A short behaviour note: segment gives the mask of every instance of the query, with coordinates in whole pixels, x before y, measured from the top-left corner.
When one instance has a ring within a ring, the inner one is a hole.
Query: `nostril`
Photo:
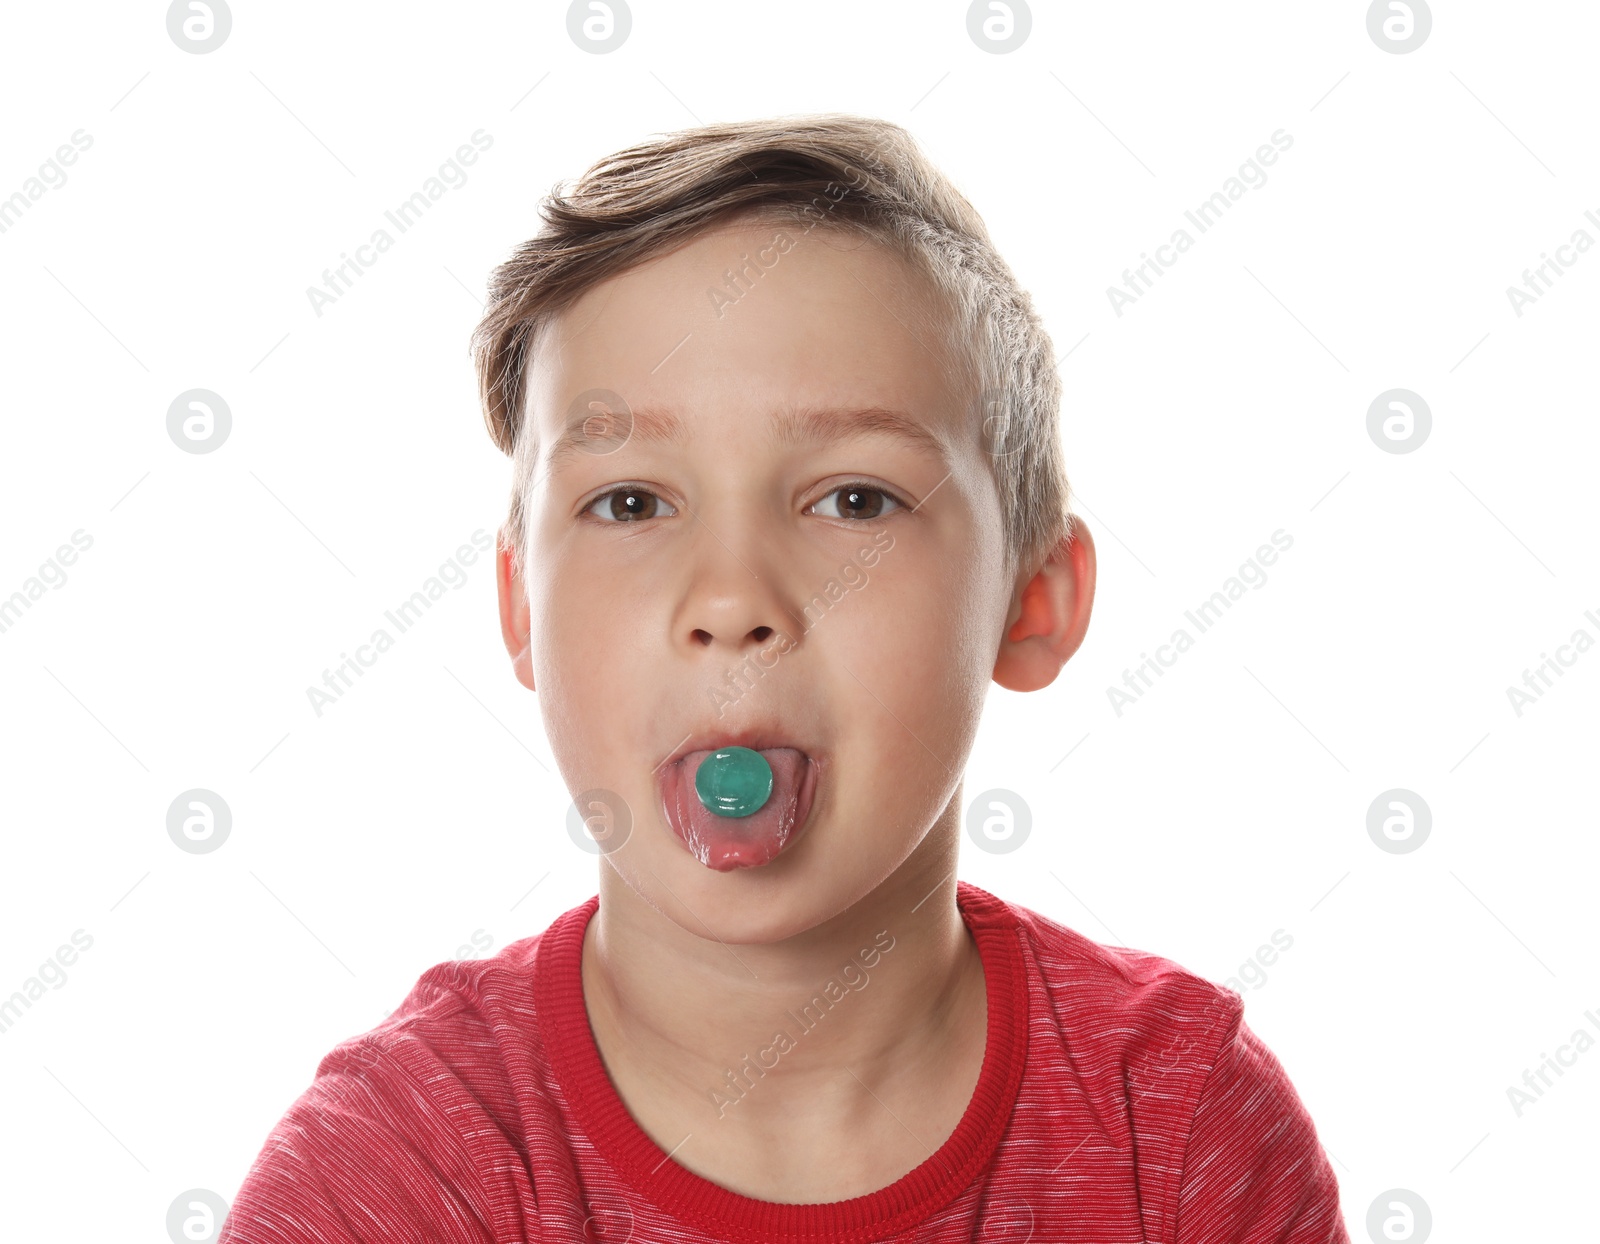
[[[773,633],[773,628],[764,625],[756,628],[751,633],[754,638],[759,642],[765,642]]]

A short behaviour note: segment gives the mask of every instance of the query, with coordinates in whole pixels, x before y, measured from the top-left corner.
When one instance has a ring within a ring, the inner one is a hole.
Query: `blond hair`
[[[526,407],[529,362],[547,325],[595,284],[687,243],[714,226],[769,219],[850,232],[883,245],[928,279],[948,304],[946,349],[972,390],[968,397],[990,456],[1002,516],[1008,572],[1031,567],[1072,530],[1064,458],[1058,431],[1060,385],[1051,340],[975,209],[898,125],[872,118],[831,113],[721,123],[669,133],[601,159],[564,193],[559,185],[539,204],[542,228],[490,274],[487,310],[471,336],[484,419],[495,444],[515,462],[508,525],[518,569],[526,572],[526,505],[540,446]]]

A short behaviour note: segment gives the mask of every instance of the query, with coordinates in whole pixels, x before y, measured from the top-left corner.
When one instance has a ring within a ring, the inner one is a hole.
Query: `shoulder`
[[[567,919],[561,916],[546,931],[509,943],[490,957],[441,961],[424,970],[394,1010],[364,1037],[388,1045],[447,1034],[468,1035],[492,1027],[495,1015],[503,1010],[524,1011],[531,1017],[537,1010],[534,987],[540,948]]]
[[[489,957],[440,962],[425,969],[392,1013],[374,1028],[335,1047],[319,1064],[317,1076],[354,1072],[391,1079],[401,1076],[426,1085],[431,1096],[446,1101],[469,1098],[496,1115],[501,1102],[512,1122],[511,1079],[528,1082],[520,1073],[533,1071],[533,1083],[543,1062],[542,1013],[549,1008],[549,992],[538,973],[549,968],[551,956],[539,952],[568,931],[578,908],[558,918],[545,931],[510,943]]]
[[[442,1141],[446,1123],[462,1119],[462,1108],[470,1102],[473,1113],[510,1114],[506,1052],[512,1031],[536,1025],[531,986],[533,959],[541,934],[506,946],[492,958],[441,962],[428,967],[418,978],[393,1012],[370,1030],[338,1042],[320,1059],[312,1082],[290,1114],[301,1127],[322,1125],[335,1114],[347,1120],[356,1110],[398,1132],[439,1132]]]
[[[1241,1018],[1230,1027],[1205,1078],[1187,1136],[1175,1198],[1175,1239],[1180,1242],[1207,1240],[1271,1241],[1275,1244],[1349,1244],[1341,1216],[1337,1180],[1308,1111],[1279,1060]],[[1248,1230],[1237,1230],[1234,1224],[1248,1224]]]
[[[527,1175],[524,1106],[549,1094],[535,1006],[537,952],[543,939],[573,916],[569,912],[542,933],[510,944],[491,958],[437,963],[422,973],[395,1011],[373,1029],[338,1043],[320,1060],[311,1083],[277,1122],[240,1188],[219,1244],[262,1244],[314,1238],[327,1244],[367,1244],[373,1240],[451,1239],[489,1244],[521,1201],[532,1201]]]
[[[1063,1036],[1093,1063],[1098,1059],[1114,1062],[1131,1087],[1140,1087],[1181,1071],[1202,1077],[1241,1019],[1244,1005],[1239,993],[1204,978],[1168,958],[1145,950],[1102,944],[1042,914],[1015,903],[1003,903],[1021,937],[1030,972]]]
[[[1149,1177],[1151,1199],[1163,1223],[1163,1239],[1249,1244],[1347,1244],[1335,1178],[1308,1112],[1280,1062],[1245,1022],[1243,997],[1165,957],[1147,951],[1098,943],[1067,926],[1017,904],[993,900],[992,920],[1015,925],[1036,991],[1033,1019],[1047,1030],[1039,1062],[1070,1082],[1069,1092],[1086,1097],[1102,1124],[1137,1153],[1141,1177]]]
[[[1243,997],[1165,957],[1146,951],[1097,943],[1063,924],[1016,904],[1004,904],[1033,963],[1029,971],[1044,998],[1033,1005],[1054,1028],[1064,1053],[1056,1064],[1095,1105],[1100,1119],[1126,1119],[1127,1140],[1136,1147],[1168,1239],[1250,1244],[1346,1244],[1336,1181],[1311,1119],[1281,1063],[1245,1022]]]

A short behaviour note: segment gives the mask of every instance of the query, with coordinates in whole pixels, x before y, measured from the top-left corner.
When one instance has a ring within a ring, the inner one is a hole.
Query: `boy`
[[[268,1141],[234,1203],[222,1244],[432,1241],[1071,1241],[1083,1244],[1334,1244],[1347,1241],[1333,1173],[1283,1068],[1242,1022],[1240,997],[1152,954],[1105,946],[954,878],[963,816],[961,778],[989,681],[1023,692],[1048,686],[1085,636],[1096,581],[1093,538],[1068,511],[1052,344],[974,211],[895,125],[831,114],[701,127],[615,154],[545,206],[545,228],[496,271],[474,346],[489,431],[514,461],[515,487],[498,554],[501,627],[516,675],[538,700],[580,835],[601,853],[599,894],[488,960],[432,967],[389,1021],[333,1050]]]

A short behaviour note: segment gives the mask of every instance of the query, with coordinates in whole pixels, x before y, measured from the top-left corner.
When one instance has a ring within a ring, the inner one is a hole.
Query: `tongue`
[[[758,749],[773,771],[773,785],[770,797],[761,808],[747,817],[723,817],[704,807],[695,791],[695,777],[700,764],[713,753],[709,750],[690,752],[668,768],[663,785],[664,809],[673,830],[702,864],[719,871],[766,864],[785,847],[802,819],[801,796],[808,768],[807,756],[796,748]]]

